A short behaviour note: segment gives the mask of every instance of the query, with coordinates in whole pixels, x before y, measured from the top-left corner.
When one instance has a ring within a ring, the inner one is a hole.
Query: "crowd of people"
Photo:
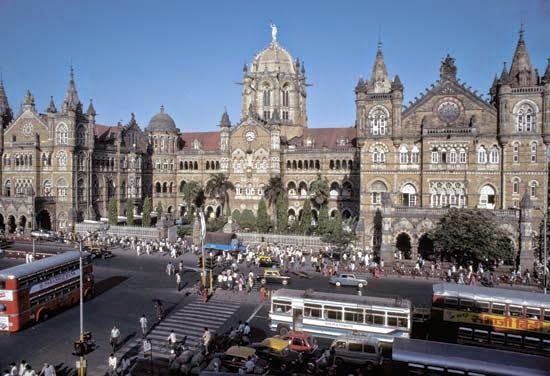
[[[36,372],[30,364],[25,361],[27,360],[22,360],[18,365],[13,361],[8,368],[4,370],[3,376],[56,376],[56,371],[54,366],[48,363],[44,363],[43,367],[41,368],[39,372]]]

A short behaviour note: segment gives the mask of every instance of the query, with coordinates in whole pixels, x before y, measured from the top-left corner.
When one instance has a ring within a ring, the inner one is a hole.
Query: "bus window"
[[[291,307],[291,302],[279,300],[273,300],[273,311],[276,312],[282,313],[286,313],[290,312],[292,305]]]
[[[363,323],[364,319],[363,309],[344,308],[344,321],[350,322]]]
[[[480,313],[488,313],[489,311],[489,302],[477,301],[475,303],[474,311]]]
[[[463,310],[468,311],[472,311],[474,303],[474,301],[469,299],[462,299],[461,297],[460,302],[460,309]]]
[[[458,299],[453,297],[445,297],[444,306],[447,308],[456,308],[458,305]]]
[[[550,323],[550,309],[546,308],[544,310],[544,321],[549,321]]]
[[[388,326],[402,327],[406,329],[408,321],[407,319],[407,315],[398,313],[388,312],[387,323]]]
[[[505,309],[505,304],[496,303],[492,303],[492,313],[502,315],[504,315]]]
[[[374,323],[374,318],[371,310],[366,309],[365,312],[365,322],[366,324],[370,324]]]
[[[0,289],[5,289],[5,281],[0,281]]]
[[[499,345],[504,345],[505,343],[505,335],[504,333],[496,332],[493,331],[490,333],[491,343]]]
[[[385,312],[383,311],[377,311],[373,310],[372,312],[373,316],[374,324],[385,325]]]
[[[305,305],[304,303],[304,316],[306,317],[310,317],[321,318],[322,306],[320,305],[310,304],[306,303]]]
[[[508,309],[509,316],[514,317],[522,317],[523,315],[523,307],[521,306],[514,305],[510,305],[509,304]]]
[[[482,343],[488,343],[489,341],[489,332],[485,330],[480,330],[476,329],[474,332],[474,338],[477,342]]]
[[[342,310],[340,307],[330,306],[324,306],[325,318],[333,320],[337,320],[341,321],[342,319]]]
[[[508,334],[507,335],[507,344],[511,346],[520,347],[522,346],[522,337],[518,335]]]
[[[541,309],[539,308],[530,307],[526,307],[526,317],[529,319],[538,320],[542,317],[541,314]]]
[[[472,340],[473,334],[473,330],[469,328],[463,327],[459,327],[458,334],[458,338],[466,340]]]

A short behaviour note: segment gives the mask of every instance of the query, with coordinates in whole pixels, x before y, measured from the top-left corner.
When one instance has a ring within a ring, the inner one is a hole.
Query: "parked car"
[[[290,346],[291,350],[299,352],[312,352],[318,349],[318,345],[316,341],[311,334],[305,332],[299,331],[289,331],[286,335],[279,337],[288,342]]]
[[[336,365],[347,364],[365,366],[369,371],[383,363],[382,346],[378,339],[369,335],[353,335],[344,335],[336,338],[330,346],[334,353],[334,361]]]
[[[288,276],[282,275],[280,269],[275,268],[272,268],[268,269],[264,269],[264,270],[263,274],[258,276],[257,278],[263,286],[264,285],[268,283],[279,283],[285,285],[287,285],[290,281],[290,277]]]
[[[368,284],[367,280],[363,279],[356,278],[354,274],[345,273],[341,273],[340,275],[330,277],[329,283],[338,286],[355,286],[359,288],[363,288]]]
[[[277,266],[280,264],[270,256],[260,256],[259,259],[259,266],[262,267],[270,267]]]
[[[91,247],[87,249],[86,249],[92,256],[92,258],[99,258],[106,259],[111,258],[114,256],[112,252],[104,248],[100,247]]]
[[[252,344],[251,347],[255,349],[257,357],[266,361],[272,368],[283,372],[293,370],[301,365],[300,353],[291,350],[288,340],[284,340],[276,337],[268,337],[261,342]]]

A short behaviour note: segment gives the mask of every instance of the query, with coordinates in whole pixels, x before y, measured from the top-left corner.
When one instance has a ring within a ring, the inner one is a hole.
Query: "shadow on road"
[[[100,281],[95,284],[94,295],[98,296],[107,291],[115,287],[123,282],[129,278],[125,276],[113,276]]]
[[[76,369],[72,368],[70,368],[66,365],[64,363],[60,363],[60,364],[54,366],[56,373],[57,376],[76,376],[77,372]]]

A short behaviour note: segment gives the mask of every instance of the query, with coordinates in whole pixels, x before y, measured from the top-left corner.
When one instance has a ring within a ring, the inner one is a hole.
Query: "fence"
[[[158,228],[150,228],[134,226],[115,226],[111,225],[106,233],[110,235],[114,235],[124,237],[136,237],[142,239],[159,239],[160,235]],[[81,223],[77,223],[75,226],[75,230],[77,233],[94,232],[99,230],[101,224]]]
[[[307,247],[314,247],[318,248],[326,246],[327,244],[321,241],[320,237],[310,236],[280,234],[274,234],[252,233],[237,233],[238,238],[245,243],[255,244],[264,242],[273,244],[298,246]]]

